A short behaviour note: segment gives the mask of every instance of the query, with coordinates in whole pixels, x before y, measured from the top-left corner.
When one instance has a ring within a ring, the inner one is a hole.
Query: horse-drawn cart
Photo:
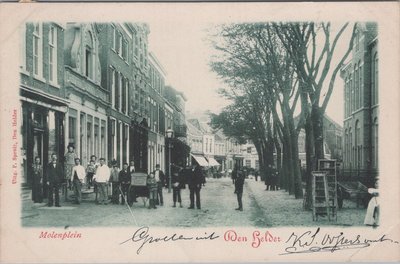
[[[149,192],[147,186],[147,174],[142,172],[136,172],[131,174],[131,184],[129,187],[127,200],[129,205],[132,206],[134,200],[135,200],[139,197],[141,197],[144,205],[145,207],[148,200],[149,194]]]

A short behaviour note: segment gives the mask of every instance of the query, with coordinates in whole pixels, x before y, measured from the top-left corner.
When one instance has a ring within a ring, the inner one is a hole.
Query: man
[[[184,171],[183,168],[180,168],[178,172],[173,173],[172,179],[173,197],[173,207],[176,207],[176,202],[179,202],[181,208],[182,208],[181,191],[182,186],[184,183],[183,179],[183,175]]]
[[[54,192],[55,200],[55,205],[56,207],[60,207],[59,190],[60,186],[64,180],[63,171],[62,167],[61,166],[57,161],[57,155],[53,153],[51,156],[52,161],[48,164],[47,169],[47,184],[49,188],[48,195],[49,193],[48,201],[48,205],[49,207],[53,206],[53,194]]]
[[[194,201],[196,196],[196,203],[197,209],[201,209],[200,197],[200,193],[201,187],[204,182],[204,178],[203,174],[201,170],[201,167],[196,164],[195,164],[190,172],[189,178],[188,180],[188,184],[190,192],[190,207],[187,209],[194,209]]]
[[[135,168],[135,164],[133,160],[130,161],[130,167],[129,165],[128,169],[130,176],[130,178],[132,178],[132,174],[136,171]],[[130,200],[131,205],[130,203],[131,206],[133,202],[137,202],[135,190],[134,192],[134,188],[132,188],[131,187],[130,196],[132,200],[131,202]]]
[[[159,203],[162,207],[163,205],[163,196],[162,189],[165,184],[165,175],[161,169],[160,171],[160,166],[158,163],[156,166],[156,170],[154,171],[155,179],[157,183],[157,206]]]
[[[245,173],[239,168],[238,167],[237,173],[237,177],[235,181],[235,192],[237,196],[238,206],[239,207],[234,210],[238,210],[243,211],[242,197],[243,191],[243,187],[245,179]]]
[[[73,185],[73,188],[75,196],[75,204],[80,204],[81,202],[81,194],[82,184],[84,183],[85,177],[85,168],[80,164],[80,160],[79,158],[75,158],[75,165],[72,169],[70,179]]]
[[[109,167],[105,164],[105,160],[104,158],[100,158],[100,164],[96,170],[96,174],[93,179],[96,183],[97,184],[100,195],[100,197],[98,201],[98,204],[102,204],[106,205],[107,203],[108,198],[106,192],[106,187],[108,183],[110,176],[110,171]]]
[[[123,195],[122,199],[121,204],[125,204],[128,193],[129,187],[131,182],[131,178],[130,174],[128,170],[128,163],[124,163],[123,165],[123,169],[119,172],[119,181],[121,189]]]
[[[112,167],[111,172],[110,181],[112,185],[112,203],[115,204],[119,204],[119,171],[120,173],[117,162],[118,161],[114,160],[112,162]]]

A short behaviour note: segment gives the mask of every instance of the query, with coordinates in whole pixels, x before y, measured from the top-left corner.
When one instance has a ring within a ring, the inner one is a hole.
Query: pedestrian
[[[125,204],[127,198],[128,192],[130,185],[131,181],[131,177],[129,172],[128,169],[128,163],[124,163],[123,165],[123,169],[119,172],[119,183],[121,188],[122,196],[121,204]]]
[[[65,176],[68,177],[67,180],[68,181],[67,183],[70,190],[72,189],[72,182],[69,178],[72,172],[72,169],[75,165],[75,159],[78,158],[77,154],[75,153],[75,149],[74,144],[70,143],[69,143],[67,148],[68,150],[64,156],[64,168]]]
[[[86,173],[88,189],[90,189],[93,184],[93,177],[96,171],[95,161],[91,159],[88,164],[86,169]]]
[[[238,163],[235,163],[234,168],[232,171],[231,176],[233,184],[235,184],[235,181],[237,177]]]
[[[173,207],[176,207],[176,202],[179,202],[180,206],[181,209],[182,207],[181,190],[183,182],[183,168],[182,168],[177,172],[173,173],[173,176],[171,180],[172,181],[173,195]]]
[[[75,198],[75,204],[79,204],[81,203],[82,195],[81,196],[82,184],[84,183],[85,177],[85,171],[84,167],[80,164],[80,160],[79,158],[75,158],[75,165],[72,170],[71,174],[70,179],[73,185],[73,187]]]
[[[108,197],[106,193],[106,189],[110,176],[110,171],[109,167],[105,164],[105,160],[104,158],[100,158],[100,164],[97,169],[95,175],[93,179],[96,183],[97,184],[100,195],[99,199],[97,203],[98,204],[102,204],[106,205],[107,203]]]
[[[63,183],[64,179],[63,170],[61,166],[57,161],[58,159],[57,155],[54,152],[51,156],[51,162],[48,164],[47,169],[47,183],[49,191],[48,192],[49,196],[48,197],[48,205],[49,207],[53,206],[53,195],[54,193],[55,202],[55,206],[57,207],[61,207],[60,202],[59,192],[60,186]]]
[[[134,188],[130,188],[130,196],[129,194],[131,201],[127,201],[131,204],[130,205],[132,205],[132,203],[137,202],[137,200],[136,193]],[[129,165],[128,170],[130,174],[131,180],[133,176],[134,175],[132,174],[136,172],[135,165],[135,164],[133,160],[130,161],[130,167]]]
[[[149,192],[149,204],[148,209],[152,209],[150,208],[156,209],[156,203],[158,192],[158,184],[155,177],[154,173],[150,173],[147,178],[147,185]]]
[[[255,181],[259,181],[258,180],[259,173],[258,170],[255,170]]]
[[[95,200],[96,204],[98,201],[98,187],[96,183],[96,182],[93,181],[94,176],[96,171],[97,171],[97,169],[100,165],[100,164],[97,160],[97,159],[96,155],[91,155],[90,159],[90,163],[94,164],[95,171],[92,177],[92,185],[94,186]]]
[[[112,185],[112,198],[111,200],[113,204],[119,204],[119,175],[120,171],[116,160],[113,160],[112,163],[112,167],[110,175],[110,181]]]
[[[156,201],[157,205],[159,205],[163,206],[163,188],[165,185],[165,175],[163,171],[161,170],[160,169],[160,165],[158,164],[156,164],[156,168],[154,172],[153,171],[157,184],[157,196]]]
[[[201,209],[200,195],[200,191],[203,183],[204,183],[204,176],[202,172],[201,168],[199,165],[195,164],[190,172],[188,183],[190,194],[190,207],[187,209],[194,209],[194,204],[196,199],[196,203],[197,209]]]
[[[372,197],[369,202],[368,205],[364,222],[365,225],[376,227],[379,226],[380,205],[379,200],[379,189],[378,191],[379,185],[379,180],[376,180],[375,184],[375,188],[369,188],[368,191],[372,196]]]
[[[242,197],[243,191],[243,187],[245,179],[245,173],[239,168],[238,167],[237,173],[237,177],[235,183],[235,192],[237,196],[238,206],[239,207],[234,210],[238,210],[243,211]]]
[[[43,169],[41,164],[40,157],[35,157],[35,162],[32,166],[33,179],[32,198],[33,202],[36,203],[42,203],[43,201]]]

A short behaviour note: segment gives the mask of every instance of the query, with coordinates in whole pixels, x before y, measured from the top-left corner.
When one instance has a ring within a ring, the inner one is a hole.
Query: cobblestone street
[[[362,225],[366,209],[357,209],[355,203],[345,200],[343,209],[339,211],[337,222],[329,222],[323,219],[313,223],[311,211],[303,211],[301,199],[296,200],[283,191],[266,191],[263,182],[257,182],[252,179],[246,179],[243,198],[244,208],[243,212],[236,211],[237,202],[233,184],[229,178],[208,179],[206,184],[201,191],[201,197],[202,209],[189,210],[189,189],[182,190],[183,208],[172,208],[172,193],[168,193],[167,189],[164,189],[164,205],[152,210],[145,208],[141,197],[131,208],[134,218],[126,205],[96,205],[93,200],[84,200],[79,206],[68,202],[61,203],[61,208],[52,207],[48,208],[44,204],[34,205],[31,201],[25,200],[23,204],[22,219],[22,225],[28,227],[48,226],[65,227],[80,226],[84,227],[111,226],[140,226],[145,225],[154,226],[177,227],[239,226],[250,226],[265,227],[290,226],[341,225],[345,226]]]

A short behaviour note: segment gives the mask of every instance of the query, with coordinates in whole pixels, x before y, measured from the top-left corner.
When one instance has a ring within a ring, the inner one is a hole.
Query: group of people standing
[[[113,160],[110,169],[107,165],[104,158],[97,159],[95,155],[91,156],[86,168],[81,165],[81,160],[74,151],[74,145],[68,144],[68,151],[64,156],[64,167],[59,163],[57,154],[52,154],[50,163],[47,165],[46,170],[43,169],[40,158],[36,156],[32,169],[33,177],[32,200],[36,203],[43,203],[43,190],[44,184],[47,185],[48,195],[48,207],[54,206],[61,207],[60,202],[60,189],[64,186],[66,192],[68,187],[73,190],[75,198],[74,203],[79,205],[82,200],[82,190],[85,185],[89,190],[93,187],[96,194],[95,202],[98,204],[108,204],[108,187],[111,183],[111,204],[123,204],[127,203],[131,206],[139,195],[149,197],[149,209],[164,204],[163,187],[167,187],[169,180],[161,169],[159,164],[157,164],[155,170],[147,176],[146,187],[146,192],[144,195],[139,193],[141,189],[130,188],[132,178],[132,174],[136,172],[134,161],[130,161],[130,164],[124,163],[120,170],[117,161]],[[200,195],[200,191],[205,182],[205,178],[199,165],[195,165],[188,168],[178,167],[179,171],[173,173],[171,179],[173,194],[173,208],[178,203],[181,208],[182,204],[181,190],[188,184],[190,193],[190,204],[189,209],[195,209],[195,203],[197,208],[201,210]],[[46,172],[46,177],[42,174]],[[128,197],[132,198],[128,202]],[[42,181],[46,178],[46,182]]]

